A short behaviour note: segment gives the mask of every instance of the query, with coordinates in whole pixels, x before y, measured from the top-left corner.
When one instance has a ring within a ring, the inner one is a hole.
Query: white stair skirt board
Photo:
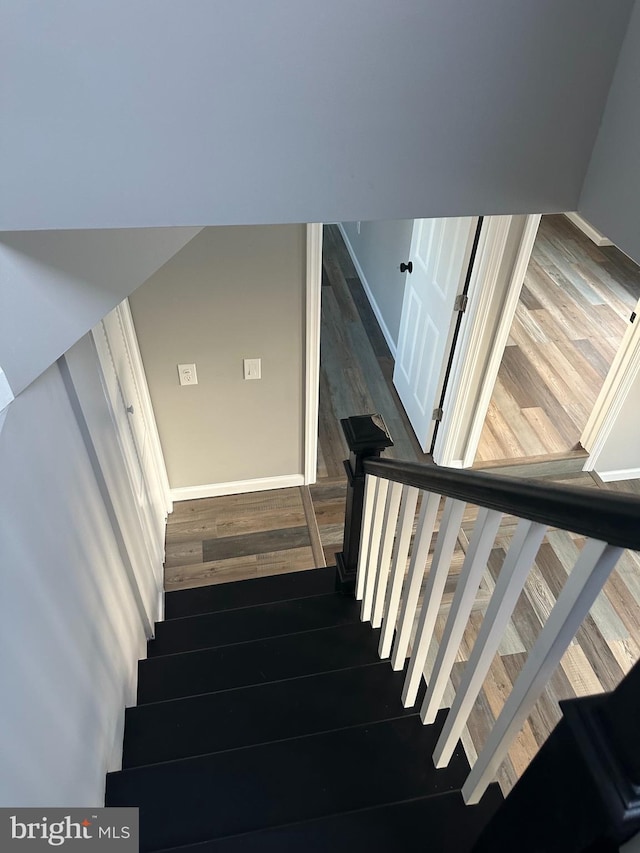
[[[348,252],[355,267],[362,285],[375,316],[389,348],[395,361],[396,358],[397,346],[385,322],[362,268],[350,242],[342,223],[338,223],[338,228],[341,234]]]
[[[371,529],[371,535],[368,556],[361,616],[361,621],[369,621],[372,615],[373,601],[380,550],[381,538],[389,481],[385,479],[378,479],[375,495]]]
[[[360,542],[359,546],[358,563],[356,579],[356,600],[362,601],[364,593],[368,562],[368,556],[371,539],[371,530],[375,500],[378,483],[378,478],[367,474],[365,481],[365,489]]]
[[[250,492],[295,487],[304,485],[304,474],[291,474],[278,476],[227,482],[175,488],[171,488],[171,499],[176,502],[195,499],[245,493]]]
[[[546,533],[546,525],[520,520],[507,553],[477,637],[433,756],[435,767],[440,768],[447,766],[449,762],[483,684],[536,555]]]
[[[587,540],[568,578],[493,728],[479,757],[462,789],[463,798],[468,805],[478,803],[506,755],[513,739],[522,726],[598,595],[624,549],[596,540]]]
[[[379,654],[381,658],[386,658],[390,655],[400,602],[400,598],[409,554],[412,530],[417,504],[419,489],[409,486],[403,486],[398,533],[396,539],[392,561],[391,582],[388,588],[383,617],[383,624],[379,646]]]
[[[456,588],[454,596],[421,711],[422,723],[433,723],[439,710],[456,657],[477,593],[490,554],[502,519],[502,512],[482,508],[479,513]]]
[[[380,552],[372,615],[372,627],[377,629],[381,626],[393,546],[394,545],[402,492],[402,484],[392,481],[388,490],[382,536],[382,545]]]
[[[397,672],[404,668],[420,592],[441,496],[433,493],[422,492],[422,503],[408,574],[406,581],[401,613],[392,654],[392,668]]]
[[[424,593],[423,604],[414,645],[402,694],[403,707],[414,706],[424,670],[432,637],[455,547],[466,503],[454,499],[448,498],[445,504],[432,562]]]

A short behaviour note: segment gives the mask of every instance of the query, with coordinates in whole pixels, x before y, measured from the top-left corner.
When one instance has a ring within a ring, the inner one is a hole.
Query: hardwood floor
[[[166,540],[165,585],[167,591],[312,568],[317,565],[312,546],[313,533],[310,529],[301,487],[179,502],[174,505],[174,511],[168,520]]]
[[[481,437],[475,464],[550,454],[567,454],[580,449],[579,440],[640,295],[640,268],[614,247],[597,247],[563,215],[548,215],[542,219]]]
[[[422,460],[429,458],[421,453],[391,384],[392,360],[337,229],[325,228],[318,480],[314,486],[177,503],[167,529],[166,590],[210,584],[331,564],[342,543],[346,484],[343,462],[347,455],[338,418],[371,411],[382,412],[396,444],[388,455]],[[640,556],[627,552],[611,577],[501,767],[499,777],[504,792],[508,792],[559,719],[558,700],[611,689],[640,657]],[[463,742],[470,759],[474,761],[567,577],[567,573],[584,539],[561,531],[550,531],[541,549],[464,734]],[[538,457],[515,464],[495,463],[493,470],[504,475],[544,478],[579,485],[640,493],[640,483],[603,484],[595,475],[583,474],[581,454],[558,451],[554,457],[542,451]],[[505,518],[480,586],[452,675],[447,696],[449,700],[462,675],[514,529],[514,519]],[[427,673],[432,666],[478,510],[467,507],[430,651]],[[585,337],[579,349],[589,352]],[[509,363],[518,365],[518,355]]]

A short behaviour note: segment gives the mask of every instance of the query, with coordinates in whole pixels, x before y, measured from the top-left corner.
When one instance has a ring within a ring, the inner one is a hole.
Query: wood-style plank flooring
[[[542,218],[482,433],[475,462],[476,466],[496,461],[550,454],[567,454],[580,449],[579,440],[640,295],[640,268],[615,247],[597,247],[563,215],[549,215]]]
[[[332,564],[342,542],[346,483],[343,463],[346,453],[338,418],[374,410],[382,413],[397,444],[389,455],[424,460],[391,384],[392,361],[337,229],[325,228],[318,481],[314,486],[179,503],[169,521],[167,538],[166,589],[176,589]],[[499,782],[507,793],[559,719],[558,700],[611,689],[640,656],[640,557],[627,552],[608,582],[500,769]],[[549,531],[462,738],[471,761],[481,748],[559,592],[583,539],[563,531]],[[580,456],[562,453],[495,468],[496,472],[514,476],[541,477],[590,487],[640,491],[637,481],[605,485],[594,476],[582,473]],[[495,543],[457,659],[448,692],[449,701],[460,678],[476,636],[513,530],[515,520],[506,518]],[[470,507],[466,511],[436,628],[436,640],[440,639],[477,511]],[[435,657],[438,643],[432,644],[427,672]]]

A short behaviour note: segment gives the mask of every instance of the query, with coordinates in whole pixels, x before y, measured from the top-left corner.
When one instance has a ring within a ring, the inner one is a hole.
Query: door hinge
[[[630,318],[630,322],[633,323],[634,323],[635,320],[637,315],[636,316],[636,312],[632,312]]]
[[[464,312],[466,310],[468,303],[468,298],[467,294],[460,294],[456,296],[454,304],[454,311]]]
[[[435,408],[433,411],[432,415],[432,419],[436,421],[441,421],[443,417],[443,409],[441,408]]]

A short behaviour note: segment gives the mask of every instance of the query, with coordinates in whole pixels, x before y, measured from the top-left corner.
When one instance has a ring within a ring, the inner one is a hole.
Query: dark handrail
[[[554,527],[574,532],[624,548],[640,551],[640,497],[582,487],[572,487],[558,484],[546,485],[537,480],[525,480],[474,471],[448,468],[429,464],[381,458],[364,459],[363,468],[366,473]]]

